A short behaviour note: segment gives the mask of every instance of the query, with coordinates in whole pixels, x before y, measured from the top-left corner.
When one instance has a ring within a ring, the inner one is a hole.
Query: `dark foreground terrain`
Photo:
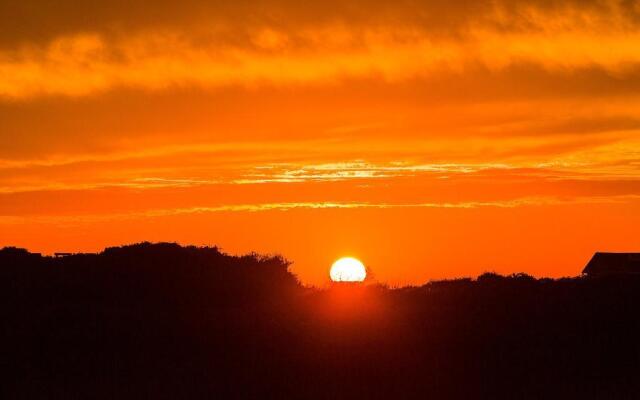
[[[278,398],[564,398],[640,398],[640,279],[633,276],[539,280],[523,275],[503,277],[487,273],[478,279],[435,282],[420,287],[391,290],[376,286],[339,285],[326,291],[301,287],[283,259],[254,256],[230,257],[213,248],[182,247],[172,244],[142,244],[108,249],[97,255],[76,255],[59,258],[41,257],[12,247],[0,251],[0,396],[5,399],[97,399]]]

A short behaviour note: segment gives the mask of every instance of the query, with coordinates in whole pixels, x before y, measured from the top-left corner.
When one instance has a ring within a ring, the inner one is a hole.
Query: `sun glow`
[[[343,257],[333,263],[330,273],[331,280],[335,282],[362,282],[366,277],[366,270],[362,262],[352,257]]]

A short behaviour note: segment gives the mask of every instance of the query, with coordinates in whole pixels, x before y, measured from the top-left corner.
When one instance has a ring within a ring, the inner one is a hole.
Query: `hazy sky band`
[[[327,262],[322,253],[359,252],[379,264],[389,259],[379,236],[388,230],[376,221],[405,220],[406,230],[393,234],[388,247],[405,253],[414,236],[424,236],[435,243],[419,258],[403,260],[407,267],[379,271],[383,279],[404,281],[476,271],[462,255],[451,256],[462,241],[483,255],[488,243],[474,243],[479,223],[495,216],[496,236],[511,244],[499,259],[486,255],[504,268],[535,269],[539,274],[562,275],[581,262],[582,254],[598,250],[630,250],[640,244],[628,235],[637,219],[640,190],[640,6],[630,1],[477,1],[321,2],[309,5],[291,1],[176,2],[62,2],[2,2],[0,8],[0,108],[0,245],[17,244],[38,250],[97,249],[118,240],[176,240],[220,244],[233,251],[260,250],[290,254],[305,279],[316,281]],[[575,239],[557,266],[540,267],[517,253],[528,246],[554,251],[543,234],[525,234],[526,227],[537,226],[543,209],[552,229]],[[240,236],[236,230],[251,231],[251,223],[283,233],[280,241]],[[270,215],[277,210],[297,215],[289,230]],[[83,221],[82,235],[64,227],[74,221]],[[354,238],[334,232],[352,224]],[[217,215],[193,219],[194,210]],[[170,218],[174,230],[157,228]],[[425,261],[431,267],[417,272]],[[316,242],[300,243],[299,236]],[[326,234],[316,238],[313,228]]]

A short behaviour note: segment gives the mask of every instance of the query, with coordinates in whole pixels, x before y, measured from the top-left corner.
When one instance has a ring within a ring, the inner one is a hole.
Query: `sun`
[[[337,282],[362,282],[366,277],[366,269],[362,262],[355,258],[351,257],[343,257],[334,262],[330,270],[330,276],[332,281]]]

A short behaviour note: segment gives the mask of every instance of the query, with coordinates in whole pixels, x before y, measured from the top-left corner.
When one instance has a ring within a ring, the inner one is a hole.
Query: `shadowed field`
[[[290,272],[284,258],[253,255],[238,257],[223,254],[215,248],[182,247],[174,244],[143,244],[107,249],[99,254],[75,255],[57,258],[43,257],[15,248],[0,249],[0,361],[3,398],[154,398],[413,398],[637,398],[640,392],[637,376],[640,371],[640,278],[632,276],[538,280],[525,275],[501,276],[486,273],[475,280],[463,279],[428,283],[419,287],[392,289],[376,285],[343,284],[324,289],[304,288]]]

